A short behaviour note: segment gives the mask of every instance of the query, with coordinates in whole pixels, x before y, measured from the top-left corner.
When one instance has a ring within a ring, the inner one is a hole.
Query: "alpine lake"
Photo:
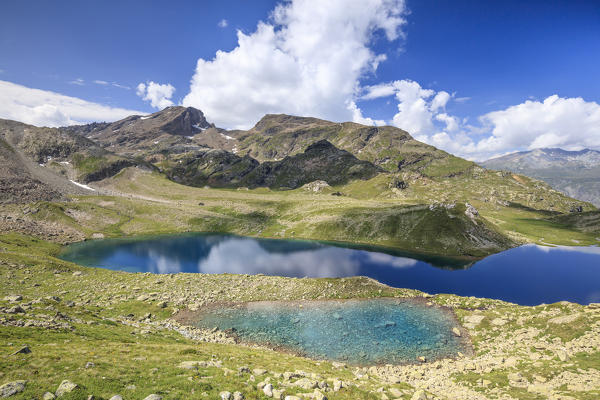
[[[162,273],[259,274],[292,277],[334,277],[367,276],[390,286],[415,289],[432,294],[443,293],[498,299],[523,305],[547,304],[565,300],[582,304],[600,301],[600,247],[552,247],[528,245],[512,249],[475,261],[418,255],[380,248],[300,240],[261,239],[222,234],[195,233],[131,238],[93,240],[71,244],[60,255],[61,259],[87,266],[134,272]],[[429,360],[450,357],[471,351],[468,339],[457,331],[459,325],[451,311],[419,300],[384,299],[290,302],[283,301],[227,304],[206,308],[197,314],[193,323],[202,328],[217,328],[230,333],[243,342],[254,343],[315,358],[347,362],[353,364],[409,363],[422,356]]]

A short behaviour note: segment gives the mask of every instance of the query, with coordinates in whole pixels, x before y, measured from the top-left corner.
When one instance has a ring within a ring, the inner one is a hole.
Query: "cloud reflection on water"
[[[181,256],[181,252],[165,252],[162,247],[135,246],[136,256],[148,259],[147,271],[155,273],[195,272],[213,274],[225,273],[240,274],[259,274],[298,277],[344,277],[358,275],[364,262],[399,268],[408,268],[417,265],[418,261],[414,259],[373,252],[334,247],[326,247],[321,245],[308,243],[282,249],[265,244],[252,239],[233,237],[221,238],[204,238],[205,248],[200,252],[196,249],[189,249],[188,257]]]

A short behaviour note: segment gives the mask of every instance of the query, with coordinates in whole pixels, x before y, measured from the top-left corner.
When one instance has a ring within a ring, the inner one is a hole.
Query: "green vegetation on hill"
[[[328,142],[324,140],[312,144],[302,153],[286,157],[279,161],[267,161],[262,164],[248,156],[240,157],[232,153],[221,150],[211,150],[198,154],[188,155],[166,162],[159,163],[161,170],[174,181],[192,186],[231,187],[266,187],[292,189],[317,180],[323,180],[333,185],[346,183],[351,180],[372,178],[383,170],[366,161],[361,161],[348,152],[336,148]]]
[[[249,131],[237,134],[240,141],[238,152],[242,154],[248,154],[260,161],[275,160],[302,152],[311,144],[320,140],[327,140],[337,147],[351,153],[361,160],[368,161],[392,173],[402,171],[419,172],[432,177],[453,176],[464,172],[473,167],[473,163],[450,155],[445,152],[415,140],[405,131],[391,126],[373,127],[348,122],[344,123],[334,123],[313,118],[297,117],[286,115],[267,115]]]

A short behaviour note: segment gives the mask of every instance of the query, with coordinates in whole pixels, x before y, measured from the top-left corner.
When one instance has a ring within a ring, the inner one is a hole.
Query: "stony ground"
[[[597,399],[600,395],[600,304],[585,306],[569,303],[525,307],[494,300],[442,295],[430,296],[416,291],[390,288],[366,278],[322,279],[299,279],[261,276],[182,274],[167,275],[133,274],[78,266],[52,258],[59,246],[28,236],[10,234],[0,236],[0,386],[0,395],[17,399],[48,399],[58,396],[67,399],[109,399],[119,395],[126,399],[269,399],[550,399]],[[425,301],[451,307],[461,324],[460,335],[468,335],[473,345],[473,354],[460,354],[457,358],[434,361],[416,359],[412,364],[362,367],[303,358],[262,348],[235,344],[225,333],[213,330],[202,330],[177,323],[175,316],[185,310],[197,310],[214,303],[243,301],[389,297],[415,297],[426,297]]]
[[[470,202],[501,231],[524,242],[578,244],[598,243],[596,214],[589,214],[592,228],[574,230],[568,220],[558,227],[534,208],[498,206],[499,196],[516,200],[530,193],[507,192],[498,184],[493,198],[478,192],[477,180],[467,183],[457,200],[442,198],[443,187],[433,182],[411,182],[411,188],[391,198],[365,198],[368,187],[343,186],[344,196],[332,196],[327,193],[240,191],[186,188],[151,174],[128,169],[111,181],[95,186],[100,195],[76,197],[66,202],[0,205],[0,398],[23,399],[89,399],[155,399],[381,399],[600,399],[600,306],[565,303],[525,307],[494,300],[442,295],[431,296],[412,290],[390,288],[366,278],[302,279],[259,276],[183,274],[167,275],[133,274],[79,266],[56,259],[61,244],[91,238],[198,230],[228,231],[251,236],[320,238],[313,226],[327,215],[340,215],[350,209],[374,211],[415,203],[414,197],[426,202],[443,201]],[[375,297],[426,297],[424,301],[452,308],[462,326],[456,331],[471,340],[474,353],[440,361],[416,360],[408,365],[359,367],[304,358],[267,349],[236,344],[224,332],[201,330],[176,322],[181,313],[224,302],[358,298]],[[374,217],[373,227],[384,226]],[[374,192],[379,191],[378,182],[372,182]]]

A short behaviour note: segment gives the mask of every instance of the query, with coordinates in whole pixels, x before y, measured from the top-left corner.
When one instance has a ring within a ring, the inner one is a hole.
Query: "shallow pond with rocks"
[[[191,318],[190,322],[201,328],[222,330],[244,342],[258,344],[277,349],[297,353],[311,358],[339,361],[355,365],[398,364],[429,361],[442,358],[454,357],[460,353],[470,353],[470,345],[451,311],[422,301],[403,299],[381,299],[286,302],[282,301],[266,302],[256,302],[228,305],[217,305],[204,309]]]

